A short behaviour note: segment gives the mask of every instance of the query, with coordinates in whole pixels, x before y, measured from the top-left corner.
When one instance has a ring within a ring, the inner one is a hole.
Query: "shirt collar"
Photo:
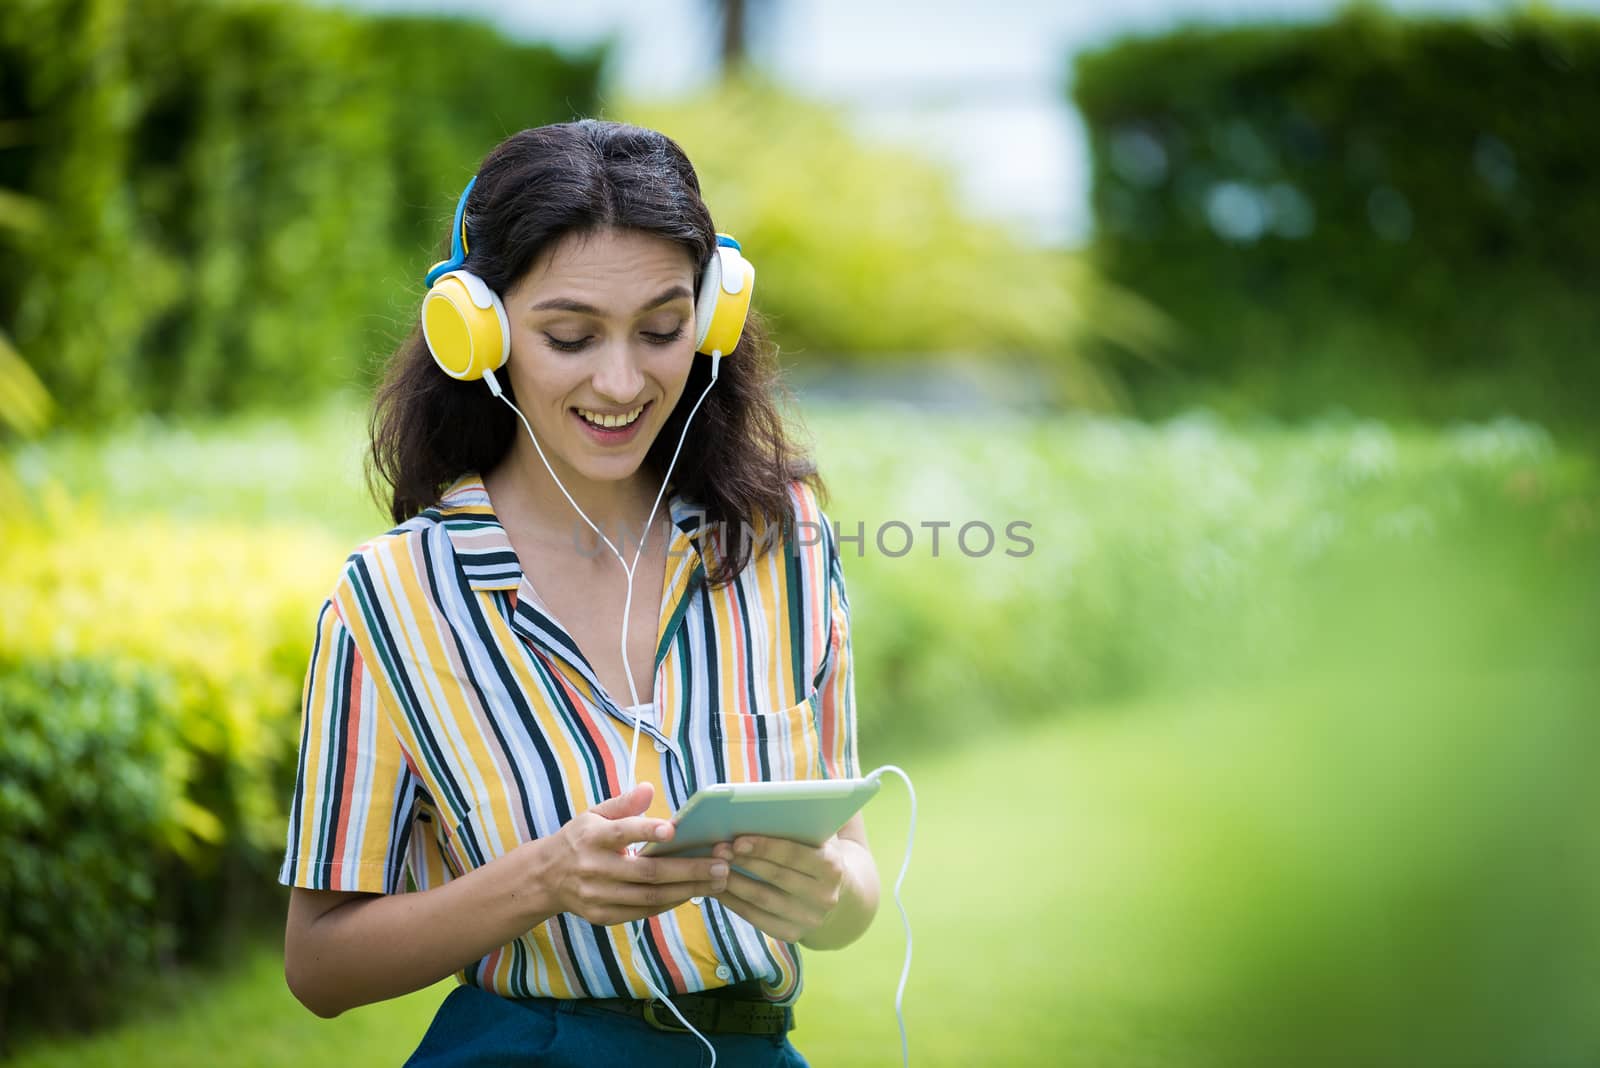
[[[475,590],[496,590],[517,589],[523,577],[515,552],[503,527],[494,513],[485,485],[477,472],[469,472],[459,477],[443,494],[434,509],[450,540],[457,558],[470,585]],[[689,550],[700,558],[699,536],[707,527],[704,508],[675,490],[666,498],[672,521],[677,530],[670,551],[679,554]]]

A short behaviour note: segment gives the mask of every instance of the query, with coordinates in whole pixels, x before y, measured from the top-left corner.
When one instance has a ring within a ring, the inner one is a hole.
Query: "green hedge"
[[[0,1021],[37,1022],[43,1013],[53,1022],[83,1024],[116,995],[118,977],[152,964],[175,940],[167,908],[163,843],[178,798],[168,766],[179,749],[171,721],[161,713],[171,697],[159,680],[135,671],[73,660],[24,661],[0,655],[0,721],[6,729],[0,765],[0,903],[6,936],[0,942]]]
[[[180,0],[17,0],[0,23],[0,187],[44,200],[46,225],[34,232],[0,232],[14,246],[0,257],[0,323],[73,419],[140,411],[227,409],[258,401],[293,402],[320,388],[360,383],[371,356],[385,353],[411,325],[411,304],[462,183],[493,144],[521,127],[572,118],[594,106],[602,52],[565,55],[548,47],[512,42],[485,25],[448,19],[369,16],[288,3]]]
[[[161,956],[206,957],[237,931],[280,908],[274,874],[281,855],[299,717],[298,702],[317,606],[344,553],[331,539],[304,530],[234,522],[110,516],[56,492],[35,490],[32,510],[0,518],[0,747],[0,927],[0,1013],[17,1027],[50,1021],[79,1026],[116,1000],[120,981]]]
[[[1600,363],[1592,358],[1600,317],[1591,282],[1600,268],[1600,166],[1589,146],[1600,105],[1600,18],[1521,10],[1485,22],[1443,17],[1409,21],[1361,6],[1321,25],[1187,28],[1152,38],[1126,40],[1077,58],[1070,90],[1087,123],[1093,155],[1094,262],[1112,280],[1139,292],[1175,318],[1183,333],[1173,364],[1155,369],[1130,363],[1131,380],[1150,412],[1201,400],[1298,416],[1341,406],[1380,416],[1481,417],[1507,412],[1581,426],[1600,417]]]

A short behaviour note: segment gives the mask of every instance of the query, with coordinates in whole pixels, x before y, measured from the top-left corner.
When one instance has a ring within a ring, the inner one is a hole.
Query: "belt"
[[[702,1032],[766,1035],[781,1035],[795,1027],[792,1007],[774,1004],[761,998],[758,992],[759,981],[695,994],[673,995],[671,1003],[695,1029]],[[642,1019],[652,1029],[669,1032],[687,1032],[669,1007],[659,999],[592,998],[579,1001],[583,1006]]]

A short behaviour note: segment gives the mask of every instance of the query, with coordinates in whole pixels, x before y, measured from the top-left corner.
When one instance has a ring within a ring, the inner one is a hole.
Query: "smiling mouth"
[[[625,429],[633,425],[653,402],[652,401],[623,413],[613,414],[603,413],[578,406],[572,409],[582,419],[592,427],[602,430],[615,431]]]

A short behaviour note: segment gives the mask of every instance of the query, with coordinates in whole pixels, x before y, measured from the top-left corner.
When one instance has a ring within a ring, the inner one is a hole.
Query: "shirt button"
[[[653,743],[655,751],[659,753],[665,753],[668,747],[666,743],[660,740],[657,740]]]
[[[699,906],[703,904],[704,900],[703,896],[694,896],[689,900],[692,904]]]
[[[719,965],[715,971],[717,978],[725,981],[731,978],[732,974],[731,969],[725,965]]]

